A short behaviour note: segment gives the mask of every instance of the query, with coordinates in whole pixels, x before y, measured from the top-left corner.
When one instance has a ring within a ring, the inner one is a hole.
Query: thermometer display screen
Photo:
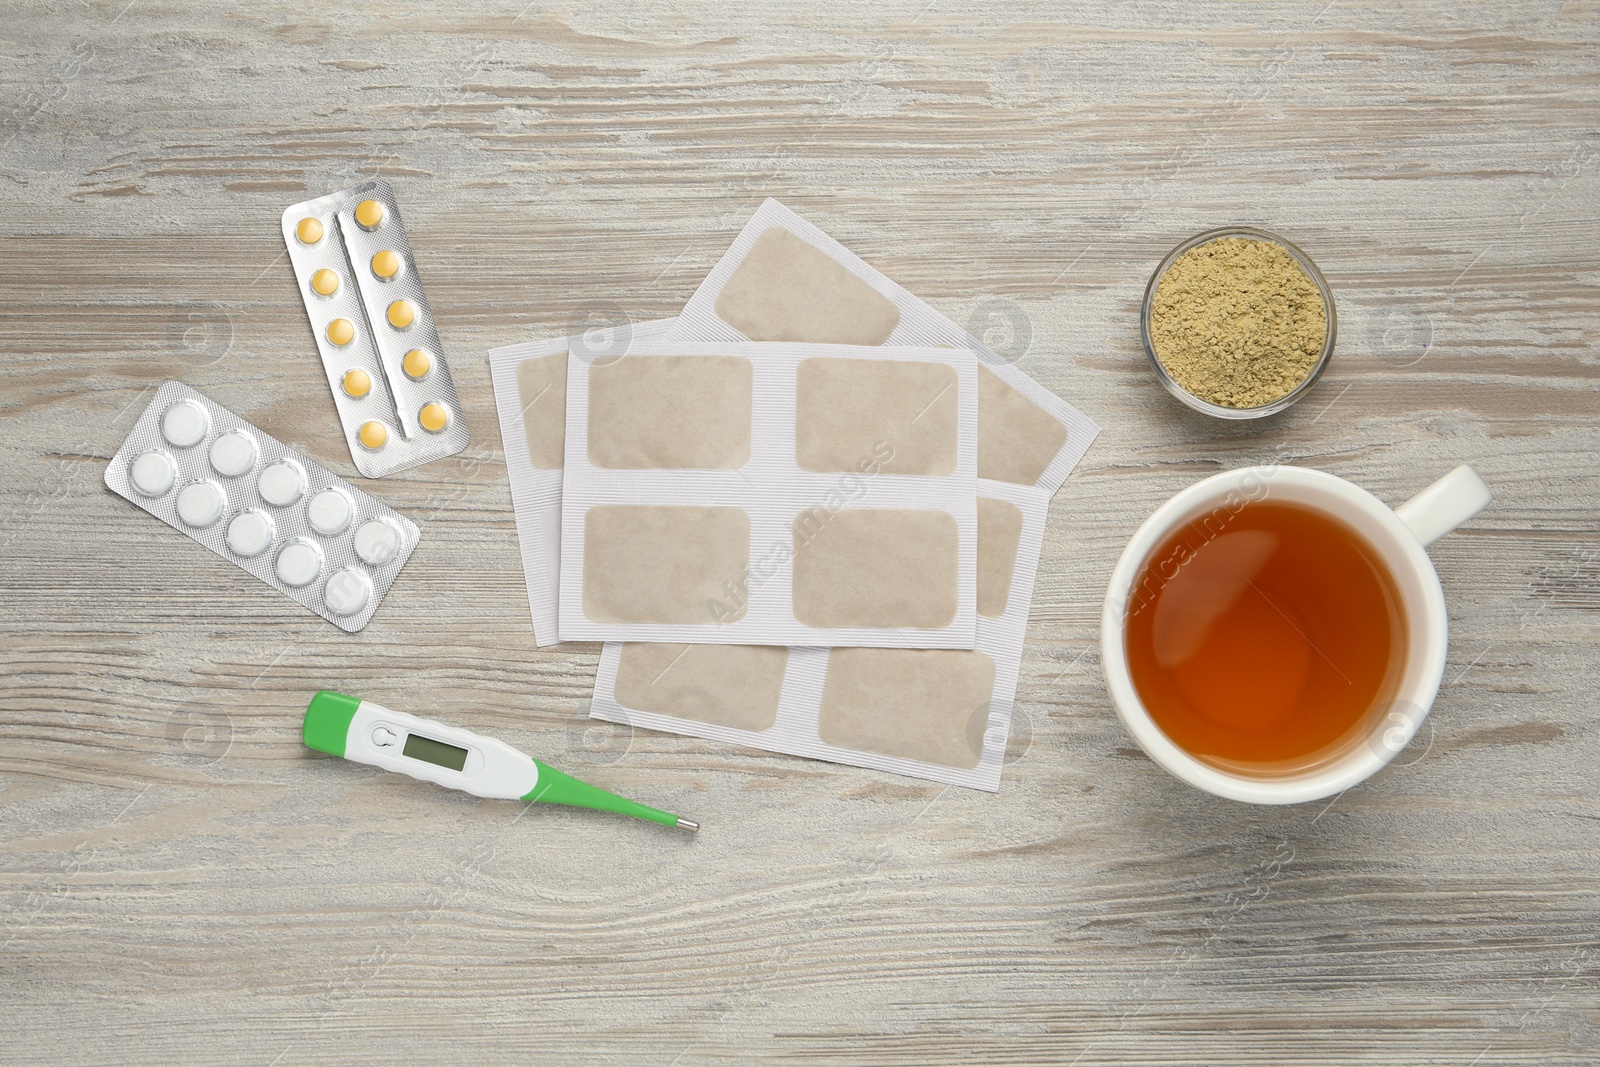
[[[408,734],[402,751],[405,756],[457,771],[462,771],[468,754],[468,750],[454,746],[415,734]]]

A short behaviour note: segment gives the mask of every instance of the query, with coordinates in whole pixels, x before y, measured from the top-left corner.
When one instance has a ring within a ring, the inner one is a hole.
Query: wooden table
[[[769,13],[643,3],[547,12],[538,5],[252,4],[230,14],[145,0],[8,9],[0,74],[0,412],[4,681],[0,694],[0,1061],[153,1064],[948,1062],[1593,1064],[1600,1056],[1600,886],[1597,397],[1600,10],[1589,0],[1533,5],[1119,5],[1111,15],[1054,4],[812,3]],[[534,648],[484,352],[586,323],[674,314],[764,195],[778,196],[959,322],[977,321],[1035,377],[1103,422],[1105,432],[1054,503],[1034,605],[1009,764],[999,796],[584,721],[598,647]],[[1120,545],[1158,502],[1206,473],[1273,459],[1334,470],[1396,504],[1461,461],[1476,465],[1497,495],[1488,512],[1434,548],[1452,623],[1446,684],[1431,719],[1394,766],[1330,804],[1250,809],[1182,786],[1141,755],[1113,716],[1096,661],[1100,595]],[[423,524],[423,543],[368,629],[346,635],[108,493],[101,474],[154,385],[179,377],[353,479],[277,227],[284,206],[375,175],[396,184],[474,435],[466,454],[363,486]],[[1160,392],[1140,351],[1135,312],[1151,267],[1183,236],[1232,221],[1278,229],[1316,257],[1337,292],[1341,341],[1329,374],[1304,404],[1262,424],[1223,425],[1186,412]],[[699,839],[583,812],[508,807],[327,759],[299,745],[299,712],[325,686],[497,734],[596,782],[703,820]]]

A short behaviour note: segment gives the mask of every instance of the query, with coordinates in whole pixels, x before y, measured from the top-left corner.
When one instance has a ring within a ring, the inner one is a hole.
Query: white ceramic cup
[[[1405,746],[1428,713],[1440,687],[1447,651],[1447,616],[1441,585],[1424,547],[1476,515],[1490,500],[1490,492],[1473,469],[1462,465],[1393,511],[1365,490],[1335,475],[1313,469],[1290,467],[1249,467],[1212,476],[1182,491],[1158,508],[1133,535],[1113,571],[1104,603],[1101,638],[1102,663],[1110,694],[1121,719],[1144,752],[1169,772],[1196,787],[1224,797],[1252,803],[1281,804],[1305,802],[1337,794],[1374,774]],[[1194,758],[1170,741],[1144,708],[1130,676],[1126,653],[1125,626],[1130,598],[1146,559],[1179,527],[1194,520],[1201,529],[1218,528],[1248,503],[1268,500],[1311,507],[1351,525],[1383,559],[1399,590],[1408,636],[1408,652],[1397,694],[1384,712],[1371,717],[1368,740],[1302,772],[1259,777],[1227,771]]]

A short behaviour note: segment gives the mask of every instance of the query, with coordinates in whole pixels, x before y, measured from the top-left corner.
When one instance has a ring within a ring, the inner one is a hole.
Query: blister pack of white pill
[[[357,632],[367,624],[421,537],[416,524],[185,384],[173,380],[162,385],[106,468],[105,481],[110,489],[346,631]]]
[[[394,196],[386,181],[374,180],[287,208],[282,219],[283,235],[353,460],[362,476],[377,478],[461,452],[468,444],[468,431]]]

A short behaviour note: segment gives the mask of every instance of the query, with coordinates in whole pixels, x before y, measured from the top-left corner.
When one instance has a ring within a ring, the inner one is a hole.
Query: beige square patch
[[[821,509],[811,509],[797,516],[792,524],[794,554],[792,588],[794,618],[810,627],[921,628],[947,627],[957,615],[959,538],[955,517],[941,510],[847,509],[831,513]]]
[[[995,662],[979,651],[860,648],[837,648],[830,651],[818,725],[821,740],[837,747],[875,752],[951,767],[975,768],[981,756],[996,671]]]
[[[713,306],[718,317],[752,340],[875,345],[883,345],[899,322],[899,311],[891,301],[825,253],[783,227],[770,227],[760,236],[720,290]]]
[[[1024,485],[1035,485],[1067,440],[1067,430],[1063,424],[981,363],[978,368],[978,477]]]
[[[530,465],[538,469],[561,469],[564,461],[565,403],[568,354],[564,351],[555,354],[523,360],[516,367],[516,382]]]
[[[591,507],[584,516],[583,611],[590,620],[607,623],[709,624],[736,621],[746,612],[742,601],[732,613],[726,610],[727,587],[740,588],[749,560],[750,520],[744,509],[728,507],[613,506]]]
[[[753,646],[628,642],[621,646],[614,689],[615,701],[628,708],[750,731],[761,731],[772,727],[776,718],[789,649],[779,646]]]
[[[796,375],[796,463],[811,472],[856,472],[886,445],[891,454],[882,469],[890,474],[948,476],[956,470],[958,455],[958,378],[954,367],[942,363],[842,358],[809,358],[799,363]]]
[[[1003,616],[1008,599],[1022,529],[1023,517],[1021,510],[1009,501],[979,497],[977,502],[977,610],[980,615],[992,617]]]
[[[737,356],[638,356],[592,367],[589,372],[588,453],[591,464],[604,469],[737,469],[748,463],[751,448],[752,366],[748,359]]]

